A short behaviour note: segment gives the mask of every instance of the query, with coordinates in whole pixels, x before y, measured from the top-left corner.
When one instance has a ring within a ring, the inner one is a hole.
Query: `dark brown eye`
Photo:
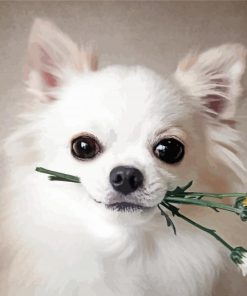
[[[159,143],[154,146],[153,151],[156,157],[165,162],[169,164],[173,164],[178,162],[182,160],[184,156],[184,145],[178,140],[174,138],[166,138],[162,140]]]
[[[74,157],[84,160],[85,159],[91,159],[95,157],[100,151],[101,153],[101,147],[98,141],[92,136],[88,135],[83,135],[85,136],[80,136],[74,139],[71,144],[71,152]]]

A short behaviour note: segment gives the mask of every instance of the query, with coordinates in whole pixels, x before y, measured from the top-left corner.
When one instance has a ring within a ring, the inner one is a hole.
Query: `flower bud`
[[[247,198],[246,196],[242,196],[242,197],[237,198],[235,205],[235,209],[236,208],[240,210],[240,213],[239,214],[242,221],[247,221]]]
[[[233,251],[232,249],[231,255],[230,255],[233,262],[241,269],[243,276],[246,276],[247,274],[247,250],[242,247],[236,247]]]

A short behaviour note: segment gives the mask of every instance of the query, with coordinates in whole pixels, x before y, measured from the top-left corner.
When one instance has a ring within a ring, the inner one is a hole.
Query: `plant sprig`
[[[243,275],[247,275],[247,250],[242,247],[234,247],[225,241],[222,237],[218,235],[214,229],[210,229],[192,220],[181,213],[179,208],[173,204],[182,205],[189,205],[207,207],[219,212],[219,210],[228,211],[239,215],[242,221],[247,221],[247,193],[227,193],[223,194],[199,192],[191,192],[185,191],[192,186],[192,180],[189,183],[182,187],[178,187],[172,191],[167,191],[166,195],[158,206],[162,216],[165,217],[168,227],[172,227],[175,235],[177,234],[175,225],[170,217],[164,208],[171,212],[172,216],[176,216],[189,223],[195,227],[207,233],[212,236],[228,249],[230,252],[230,257],[235,264],[241,268]],[[63,181],[68,182],[81,183],[80,178],[76,176],[66,174],[46,169],[38,166],[35,171],[47,174],[50,181]],[[237,198],[233,206],[227,205],[217,202],[207,200],[207,198],[214,198],[220,200],[231,197]]]
[[[68,182],[81,183],[79,177],[62,173],[55,171],[49,170],[41,167],[37,167],[36,170],[38,172],[48,174],[51,176],[48,176],[49,180],[52,181],[64,181]]]

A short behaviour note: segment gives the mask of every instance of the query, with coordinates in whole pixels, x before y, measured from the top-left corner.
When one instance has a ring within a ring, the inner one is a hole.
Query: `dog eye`
[[[173,164],[178,162],[182,160],[184,156],[184,145],[178,140],[174,138],[164,138],[166,139],[162,139],[159,143],[154,146],[153,151],[156,157],[165,162],[169,164]]]
[[[85,159],[90,159],[94,158],[97,154],[101,152],[101,147],[98,141],[92,136],[84,135],[86,136],[80,136],[74,139],[71,144],[71,152],[74,157],[84,160]]]

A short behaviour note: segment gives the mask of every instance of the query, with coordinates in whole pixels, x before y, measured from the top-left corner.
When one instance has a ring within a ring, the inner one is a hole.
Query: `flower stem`
[[[221,199],[226,198],[232,197],[236,197],[247,196],[247,193],[235,193],[237,192],[231,193],[225,193],[221,194],[217,193],[196,192],[189,192],[177,193],[173,194],[172,192],[169,192],[167,196],[170,197],[176,196],[177,197],[193,198],[196,199],[199,195],[202,199],[204,197]]]
[[[201,230],[205,232],[206,232],[212,236],[217,240],[222,243],[225,247],[231,251],[232,251],[235,249],[230,245],[223,239],[217,234],[215,230],[207,228],[200,224],[190,219],[179,212],[179,209],[169,204],[162,203],[163,207],[164,206],[171,211],[174,216],[177,216],[182,219],[196,227]]]
[[[62,173],[46,169],[41,167],[37,167],[36,170],[38,172],[39,172],[51,175],[49,177],[49,179],[52,181],[65,181],[69,182],[80,183],[80,181],[79,177]]]
[[[236,214],[240,214],[241,211],[238,209],[231,206],[226,205],[213,202],[209,201],[194,199],[190,199],[179,197],[165,197],[163,201],[164,202],[181,204],[194,205],[208,207],[215,209],[220,209],[236,213]]]

